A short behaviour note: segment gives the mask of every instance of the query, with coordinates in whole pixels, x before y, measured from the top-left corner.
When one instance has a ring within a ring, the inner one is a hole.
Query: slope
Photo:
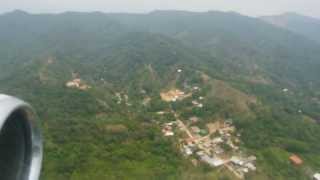
[[[305,16],[295,13],[285,13],[283,14],[271,16],[267,16],[261,17],[261,19],[276,26],[283,28],[302,35],[310,39],[319,43],[320,43],[320,38],[319,34],[320,26],[320,20],[315,18]]]

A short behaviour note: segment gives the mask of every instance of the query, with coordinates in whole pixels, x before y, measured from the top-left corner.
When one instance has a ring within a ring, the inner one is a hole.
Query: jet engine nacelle
[[[37,180],[39,179],[42,161],[42,155],[43,151],[42,144],[42,138],[39,129],[38,121],[36,116],[30,105],[19,99],[9,96],[0,94],[0,180]]]

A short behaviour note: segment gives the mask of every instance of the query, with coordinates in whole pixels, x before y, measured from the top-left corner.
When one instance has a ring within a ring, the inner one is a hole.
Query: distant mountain
[[[162,34],[178,40],[191,47],[199,49],[218,59],[224,66],[223,70],[233,77],[239,76],[239,73],[248,76],[252,76],[256,73],[266,72],[270,78],[281,83],[288,83],[295,86],[305,86],[305,80],[315,82],[320,63],[318,59],[318,50],[320,46],[314,42],[282,28],[275,27],[258,19],[245,16],[231,12],[226,12],[212,11],[204,13],[197,13],[181,11],[156,11],[146,15],[126,14],[110,14],[108,17],[115,19],[122,24],[131,28],[135,31],[143,31]],[[233,74],[237,71],[237,75]]]
[[[241,136],[240,147],[257,156],[259,170],[248,175],[247,179],[302,179],[309,178],[303,168],[293,168],[287,159],[293,152],[302,156],[308,169],[319,170],[320,148],[320,126],[316,123],[320,118],[320,59],[319,44],[299,34],[256,18],[247,17],[239,14],[213,11],[201,13],[178,11],[157,11],[146,14],[126,14],[84,13],[70,12],[59,14],[31,14],[21,11],[0,15],[0,92],[17,96],[30,102],[37,110],[41,119],[45,140],[46,157],[44,161],[43,179],[53,180],[122,179],[236,179],[225,169],[217,170],[206,166],[195,159],[196,165],[191,164],[179,151],[177,141],[161,136],[161,125],[176,118],[170,113],[173,109],[185,120],[195,116],[199,117],[198,125],[206,129],[206,124],[221,120],[232,119]],[[175,89],[185,91],[186,99],[175,102],[163,102],[159,93]],[[67,87],[67,84],[76,80],[86,85],[84,89]],[[202,108],[194,108],[194,104],[201,100]]]
[[[282,14],[273,16],[267,16],[261,17],[261,19],[276,26],[284,28],[299,34],[303,35],[308,38],[317,42],[320,43],[320,19],[313,18],[311,17],[305,16],[295,13],[284,13],[286,14]]]

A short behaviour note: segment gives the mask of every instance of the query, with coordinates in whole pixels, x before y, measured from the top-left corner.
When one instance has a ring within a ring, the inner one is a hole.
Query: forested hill
[[[320,43],[319,29],[320,27],[320,20],[315,18],[305,16],[295,13],[286,13],[282,14],[273,16],[267,16],[261,17],[261,19],[267,22],[282,28],[287,29],[294,32],[302,35],[310,39],[319,43]]]
[[[253,18],[230,12],[218,12],[214,11],[199,13],[180,11],[157,11],[146,14],[85,13],[71,12],[59,14],[31,14],[20,10],[0,15],[0,92],[17,96],[28,101],[35,106],[41,119],[45,140],[45,153],[43,179],[53,180],[116,179],[236,179],[226,168],[216,169],[201,163],[194,165],[180,153],[178,139],[163,137],[161,130],[161,124],[174,120],[173,111],[185,119],[196,116],[200,119],[199,126],[224,120],[232,119],[241,136],[240,149],[257,157],[257,171],[249,174],[244,178],[251,179],[309,179],[311,173],[320,170],[319,124],[320,118],[320,45],[297,32],[272,25],[258,18]],[[168,91],[177,89],[188,92],[192,88],[201,90],[197,93],[187,94],[185,99],[177,102],[165,102],[160,94]],[[288,159],[291,154],[297,154],[302,157],[305,163],[302,167],[292,166]],[[191,108],[195,103],[194,98],[203,99],[202,109]]]
[[[299,86],[313,90],[310,84],[314,86],[319,86],[319,81],[317,77],[317,72],[319,68],[319,45],[301,36],[273,26],[255,18],[251,18],[234,13],[215,12],[197,13],[174,11],[156,11],[149,14],[113,14],[91,13],[67,13],[55,15],[32,15],[19,11],[18,11],[1,16],[1,42],[8,42],[4,48],[11,50],[10,45],[17,47],[24,47],[29,46],[32,50],[27,50],[27,54],[38,49],[43,53],[47,51],[66,51],[67,53],[83,51],[94,53],[113,44],[117,37],[129,32],[145,32],[161,34],[180,41],[191,48],[196,48],[222,61],[225,66],[225,70],[229,73],[238,72],[251,76],[255,73],[267,73],[268,78],[288,84]],[[21,49],[22,53],[25,49]]]

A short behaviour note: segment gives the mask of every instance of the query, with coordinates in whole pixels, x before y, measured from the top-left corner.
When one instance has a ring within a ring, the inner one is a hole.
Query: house
[[[185,143],[189,145],[192,144],[194,144],[195,140],[194,138],[189,138],[185,140]]]
[[[199,127],[195,126],[191,126],[193,127],[190,127],[191,131],[196,134],[200,133],[200,131],[201,131]]]
[[[250,162],[255,161],[256,161],[257,157],[256,159],[256,156],[249,156],[247,160]]]
[[[245,163],[245,167],[246,167],[251,170],[254,171],[256,171],[256,169],[255,165],[251,163],[247,163],[246,165]]]
[[[184,152],[187,156],[189,156],[193,154],[193,151],[187,146],[183,146]]]
[[[189,120],[193,123],[197,123],[199,120],[199,118],[194,116],[192,117],[190,117]]]
[[[174,132],[170,131],[165,131],[164,134],[164,136],[174,136]]]
[[[230,160],[233,164],[242,166],[244,163],[239,157],[233,156]]]
[[[215,154],[220,154],[224,153],[224,150],[219,146],[215,146],[214,149],[213,149]]]
[[[320,180],[320,173],[317,173],[313,175],[313,180]]]
[[[222,141],[224,140],[220,137],[216,137],[218,138],[214,138],[212,141],[212,143],[216,144],[224,142]]]
[[[165,123],[165,126],[174,126],[172,125],[176,122],[168,122],[170,123]]]
[[[206,148],[210,148],[211,146],[211,142],[209,141],[205,141],[203,144],[204,147]]]
[[[164,115],[166,113],[164,111],[160,111],[156,113],[159,115]]]
[[[232,119],[228,119],[224,122],[224,126],[229,127],[227,126],[232,126],[233,124],[233,120]]]
[[[197,107],[202,108],[203,106],[203,104],[201,103],[197,105]]]
[[[224,161],[218,158],[212,158],[207,155],[203,155],[199,158],[204,162],[205,162],[214,167],[216,167],[220,166],[224,164]]]
[[[66,87],[71,88],[77,88],[81,90],[85,90],[91,88],[91,87],[85,84],[81,81],[82,80],[78,78],[76,79],[75,79],[66,83]]]
[[[71,81],[69,82],[67,82],[66,85],[68,87],[78,87],[78,83]]]
[[[290,159],[291,163],[295,165],[302,165],[303,164],[303,160],[297,155],[293,154],[295,155],[291,155],[289,159]]]
[[[196,86],[192,88],[195,90],[199,90],[200,88]]]
[[[198,151],[196,154],[199,156],[203,156],[205,154],[204,151]]]
[[[199,105],[199,102],[194,100],[193,99],[192,104],[196,106]]]
[[[240,170],[245,173],[248,173],[249,171],[249,169],[247,168],[241,168]]]

